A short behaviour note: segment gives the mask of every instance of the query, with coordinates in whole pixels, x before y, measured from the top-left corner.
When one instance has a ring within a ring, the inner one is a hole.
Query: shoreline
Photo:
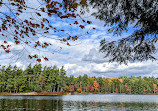
[[[25,95],[24,96],[30,95],[39,96],[56,96],[71,95],[84,95],[99,94],[106,94],[104,95],[109,94],[115,94],[122,95],[120,94],[129,95],[158,95],[158,94],[148,93],[144,94],[140,94],[126,93],[72,93],[74,94],[69,93],[65,92],[67,93],[59,92],[35,92],[21,93],[14,93],[2,92],[1,91],[0,96],[3,95],[1,96],[6,95],[15,95],[13,96],[17,95],[21,96]]]

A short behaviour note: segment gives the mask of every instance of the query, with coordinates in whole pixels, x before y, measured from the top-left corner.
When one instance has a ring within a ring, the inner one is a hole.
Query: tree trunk
[[[120,94],[121,92],[121,88],[122,88],[120,84]]]
[[[59,86],[57,86],[57,92],[59,92]]]
[[[112,91],[114,94],[114,84],[113,87],[113,91]]]
[[[53,86],[53,92],[55,92],[55,86]]]

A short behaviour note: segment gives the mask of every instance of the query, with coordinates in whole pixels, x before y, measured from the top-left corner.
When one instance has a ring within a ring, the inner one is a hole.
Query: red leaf
[[[19,13],[16,13],[16,15],[19,15]]]
[[[11,51],[9,50],[5,50],[6,53],[9,53]]]
[[[39,46],[40,46],[40,42],[38,41],[35,43]]]
[[[28,20],[25,19],[24,22],[28,23]]]
[[[82,29],[85,28],[83,25],[78,26],[82,28]]]
[[[31,59],[32,59],[32,56],[31,55],[27,56]]]
[[[43,24],[41,24],[41,28],[43,29],[45,25]]]
[[[67,41],[67,45],[70,46],[70,45]]]
[[[37,62],[41,62],[41,59],[37,59]]]
[[[43,58],[45,59],[43,60],[48,61],[48,58],[46,57]]]
[[[76,22],[75,20],[74,24],[78,24],[77,20]]]
[[[7,49],[8,48],[12,45],[7,45]]]
[[[35,13],[39,16],[41,16],[41,14],[39,13]]]
[[[0,46],[4,48],[4,45],[2,45]]]
[[[15,41],[16,45],[17,44],[21,43],[19,41]]]
[[[11,3],[11,5],[15,5],[15,3]]]
[[[49,44],[45,42],[44,43],[47,47]]]
[[[87,21],[88,24],[91,24],[91,21]]]
[[[4,41],[4,43],[7,43],[7,41]]]
[[[39,8],[44,12],[45,12],[44,8]]]
[[[38,58],[38,54],[37,56],[36,54],[32,57],[37,58]]]

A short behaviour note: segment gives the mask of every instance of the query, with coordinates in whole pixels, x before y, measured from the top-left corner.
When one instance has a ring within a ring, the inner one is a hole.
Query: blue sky
[[[87,74],[90,76],[98,76],[110,78],[118,77],[123,76],[153,76],[158,77],[158,62],[156,61],[153,62],[151,61],[140,62],[130,63],[127,65],[122,64],[122,65],[119,64],[115,62],[113,63],[109,63],[107,58],[105,59],[103,53],[99,53],[99,44],[102,39],[105,38],[110,41],[120,39],[118,38],[127,37],[134,30],[130,30],[128,33],[124,33],[121,37],[112,36],[114,35],[107,32],[107,31],[109,27],[104,27],[104,22],[99,20],[95,19],[96,18],[89,15],[96,10],[92,9],[89,11],[91,12],[81,16],[86,20],[88,20],[92,21],[92,24],[84,24],[86,29],[82,30],[79,26],[73,25],[71,28],[69,24],[75,21],[76,20],[68,19],[62,19],[62,20],[54,16],[47,19],[50,19],[53,26],[66,30],[66,32],[62,33],[58,33],[58,35],[62,35],[63,38],[67,34],[63,34],[68,32],[72,35],[83,35],[81,34],[85,35],[80,37],[77,41],[69,42],[73,45],[72,46],[68,46],[54,39],[59,38],[59,36],[51,34],[47,34],[48,38],[43,37],[41,36],[35,39],[43,43],[45,42],[49,42],[53,45],[52,46],[42,51],[37,50],[33,49],[28,46],[15,45],[15,44],[10,41],[13,47],[12,48],[12,52],[8,54],[4,53],[2,49],[0,49],[1,53],[1,60],[0,58],[1,65],[15,65],[15,64],[19,67],[25,69],[26,67],[29,63],[36,64],[36,60],[32,60],[28,59],[28,55],[27,51],[23,50],[23,46],[24,47],[32,54],[37,53],[41,55],[39,56],[45,56],[49,58],[49,61],[44,61],[43,59],[41,63],[44,67],[45,65],[50,66],[56,65],[59,67],[64,66],[67,72],[67,75],[74,75],[75,77],[79,75]],[[37,1],[35,0],[28,0],[30,3],[32,7],[38,7],[39,5]],[[25,19],[31,15],[26,14],[22,14],[24,15],[20,15],[21,19]],[[88,31],[87,30],[91,29],[95,26],[96,30],[90,30],[88,34],[84,34]],[[1,38],[0,43],[4,42]],[[158,53],[154,56],[157,57]],[[15,54],[20,53],[17,55]]]

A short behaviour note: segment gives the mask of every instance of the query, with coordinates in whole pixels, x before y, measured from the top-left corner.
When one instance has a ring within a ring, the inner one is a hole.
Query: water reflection
[[[28,99],[20,100],[15,100],[7,99],[4,99],[0,100],[0,111],[4,111],[2,110],[6,111],[10,110],[19,111],[54,111],[52,110],[57,111],[55,110],[59,111],[62,111],[62,101],[60,100],[50,100],[52,101],[46,100],[26,100]]]
[[[114,99],[110,94],[108,99],[108,97],[106,94],[105,97],[102,95],[96,95],[98,96],[92,95],[72,95],[74,96],[68,95],[70,96],[55,96],[57,97],[51,96],[0,96],[0,111],[141,111],[139,110],[146,111],[157,111],[158,107],[158,103],[150,100],[149,102],[140,102],[143,100],[141,100],[137,102],[122,102],[122,100],[121,99],[119,103],[118,101],[118,98],[116,98],[117,103],[113,101]],[[150,96],[150,98],[155,97],[157,98],[157,96],[152,96],[148,95],[147,100]],[[86,101],[84,100],[88,98],[93,98],[93,101],[90,99]],[[142,98],[144,98],[144,95],[142,95]],[[138,98],[138,96],[135,96],[135,98]],[[77,100],[80,98],[80,101]],[[100,101],[97,99],[100,98]],[[110,97],[112,100],[111,102]]]

